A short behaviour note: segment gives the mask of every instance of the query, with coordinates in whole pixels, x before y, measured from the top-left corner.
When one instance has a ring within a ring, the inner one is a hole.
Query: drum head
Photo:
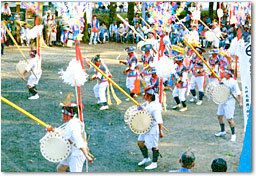
[[[62,135],[60,133],[50,132],[51,133],[47,133],[40,141],[40,150],[44,158],[51,162],[59,162],[67,158],[69,155],[71,151],[71,145],[67,139]]]
[[[133,114],[132,114],[129,122],[129,126],[132,131],[133,132],[137,134],[143,134],[147,132],[152,128],[153,124],[153,119],[151,115],[147,112],[143,110],[139,111],[134,111]]]
[[[213,32],[209,31],[207,31],[206,33],[205,31],[205,36],[206,40],[210,41],[210,42],[215,40],[216,38],[215,34]]]
[[[209,83],[206,88],[206,92],[205,90],[206,94],[206,96],[210,99],[212,99],[212,94],[214,89],[219,83],[216,81],[212,81],[214,82]]]
[[[124,120],[127,125],[129,125],[129,121],[132,114],[136,109],[137,111],[137,105],[136,105],[129,107],[126,111],[124,115]]]
[[[27,66],[28,65],[26,61],[19,61],[16,65],[16,71],[19,76],[20,76],[24,73],[25,69]],[[29,73],[28,71],[25,75],[25,76],[29,75]]]
[[[230,90],[227,86],[223,84],[220,84],[216,87],[215,88],[212,94],[213,101],[217,104],[221,104],[225,103],[228,99],[230,95]]]

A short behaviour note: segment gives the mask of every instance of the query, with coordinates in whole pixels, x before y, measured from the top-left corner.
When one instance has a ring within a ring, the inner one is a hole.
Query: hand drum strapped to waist
[[[19,61],[16,65],[16,71],[19,76],[20,76],[24,73],[26,66],[27,68],[28,63],[27,62],[23,60],[24,61]],[[25,75],[25,76],[29,75],[29,73],[28,71]]]
[[[47,132],[45,136],[41,139],[40,140],[40,150],[42,154],[45,159],[51,162],[59,162],[65,159],[70,155],[71,151],[71,145],[69,141],[64,137],[63,130],[60,126],[59,128],[55,129],[55,132]]]
[[[135,105],[127,109],[124,116],[124,120],[127,125],[129,125],[130,130],[136,134],[143,134],[147,132],[152,128],[153,124],[153,119],[151,115],[145,110],[138,110],[138,107]]]
[[[219,84],[219,82],[218,81],[214,81],[212,82],[207,86],[206,90],[206,94],[208,98],[213,100],[216,104],[221,104],[225,103],[228,99],[230,95],[230,91],[229,87],[224,84]]]

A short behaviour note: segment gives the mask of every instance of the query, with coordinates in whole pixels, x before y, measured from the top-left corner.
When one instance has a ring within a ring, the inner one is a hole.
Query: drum
[[[136,110],[138,111],[133,111],[132,115],[130,117],[129,122],[129,126],[133,133],[134,132],[136,134],[143,134],[147,132],[152,128],[153,124],[153,119],[152,117],[147,111],[143,110]]]
[[[211,42],[215,40],[216,38],[215,34],[211,31],[207,31],[206,33],[205,31],[205,36],[206,40]]]
[[[129,107],[125,113],[124,118],[125,123],[128,125],[132,132],[133,132],[136,134],[143,134],[147,132],[152,128],[153,124],[153,118],[147,111],[143,109],[144,110],[138,110],[138,108],[135,104],[134,106]],[[140,105],[143,107],[145,104]]]
[[[51,162],[59,162],[65,159],[70,155],[71,151],[71,145],[69,141],[65,138],[63,134],[63,130],[59,128],[58,128],[54,131],[56,132],[47,132],[47,133],[40,141],[40,150],[42,154],[45,159]]]
[[[213,100],[216,104],[221,104],[225,103],[228,99],[230,95],[230,91],[229,87],[224,84],[219,84],[219,82],[217,81],[213,81],[215,82],[211,82],[207,87],[206,90],[206,94],[208,98]]]
[[[16,65],[16,71],[19,76],[20,76],[24,73],[25,69],[27,66],[28,65],[26,61],[22,60],[23,61],[19,61]],[[28,72],[24,75],[27,76],[29,75],[29,72]]]

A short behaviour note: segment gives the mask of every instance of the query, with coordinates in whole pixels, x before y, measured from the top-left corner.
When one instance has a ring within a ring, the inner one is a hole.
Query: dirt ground
[[[188,103],[188,111],[183,113],[170,109],[174,104],[171,91],[167,91],[167,111],[162,113],[163,115],[164,125],[169,131],[164,138],[160,139],[159,147],[162,158],[159,157],[158,168],[150,172],[166,172],[171,169],[179,169],[180,167],[178,160],[183,152],[188,151],[194,152],[196,156],[196,165],[193,169],[193,172],[211,172],[210,166],[213,159],[221,157],[227,161],[228,167],[228,172],[236,172],[238,168],[240,156],[242,149],[244,136],[243,129],[243,119],[242,112],[236,104],[236,108],[234,120],[236,124],[237,142],[230,142],[230,129],[226,120],[225,122],[227,134],[226,137],[218,138],[214,136],[215,132],[219,131],[219,127],[216,115],[217,109],[217,105],[205,97],[204,103],[200,106],[194,104]],[[89,145],[91,152],[95,157],[94,163],[89,165],[89,172],[148,172],[142,167],[138,167],[137,163],[143,159],[142,155],[136,143],[138,135],[134,134],[124,122],[123,117],[127,108],[133,105],[133,103],[125,101],[126,97],[115,88],[116,95],[123,101],[118,107],[112,97],[112,105],[108,111],[99,111],[99,107],[93,93],[93,87],[96,83],[96,81],[89,83],[87,82],[82,88],[82,100],[85,107],[83,111],[87,133],[90,137]],[[17,62],[22,59],[22,56],[16,47],[5,47],[5,54],[1,60],[1,95],[18,105],[45,122],[57,127],[62,124],[61,111],[58,104],[65,99],[64,94],[70,92],[75,92],[75,88],[63,83],[58,74],[59,69],[65,69],[72,58],[75,58],[75,48],[60,47],[42,48],[41,53],[43,74],[37,87],[39,92],[40,98],[37,100],[27,100],[29,94],[26,87],[26,82],[20,79],[15,70]],[[40,152],[39,141],[45,134],[44,128],[16,110],[2,102],[1,105],[1,163],[2,172],[55,172],[57,163],[52,163],[43,158]],[[127,91],[125,87],[125,77],[122,73],[126,66],[118,64],[117,57],[121,54],[120,59],[125,59],[126,55],[123,50],[126,44],[107,43],[103,45],[90,46],[84,43],[80,46],[83,57],[91,58],[97,54],[100,54],[112,73],[114,81]],[[29,47],[22,47],[22,50],[28,58]],[[137,98],[139,103],[143,103],[142,95]],[[86,69],[90,75],[94,74],[92,70]],[[149,155],[152,159],[152,153],[150,150]],[[187,101],[191,98],[190,94],[187,98]],[[141,53],[137,52],[140,58]]]

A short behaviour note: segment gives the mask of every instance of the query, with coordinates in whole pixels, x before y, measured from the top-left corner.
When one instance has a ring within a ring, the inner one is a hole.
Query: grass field
[[[238,168],[240,156],[242,150],[244,134],[243,131],[243,119],[242,112],[236,104],[236,107],[234,120],[236,124],[237,142],[230,142],[230,128],[225,120],[227,134],[226,137],[218,138],[214,136],[215,132],[219,131],[219,127],[216,115],[217,109],[217,105],[205,98],[204,102],[200,107],[195,104],[188,103],[188,111],[183,113],[170,109],[175,104],[170,91],[167,91],[167,111],[163,113],[164,125],[169,131],[164,138],[160,139],[159,149],[163,157],[159,159],[158,169],[150,172],[166,172],[171,169],[178,169],[180,166],[178,162],[179,158],[184,151],[193,151],[196,156],[196,165],[193,169],[193,172],[211,172],[210,166],[213,159],[221,157],[227,161],[228,167],[228,172],[236,172]],[[123,117],[127,108],[133,105],[133,103],[124,101],[126,98],[122,93],[115,89],[117,96],[123,101],[118,107],[112,97],[112,105],[108,111],[99,111],[99,107],[93,93],[93,86],[97,83],[96,82],[86,83],[82,88],[82,100],[85,107],[83,112],[85,120],[85,124],[87,133],[90,137],[89,145],[91,152],[95,157],[94,163],[89,165],[89,172],[148,172],[142,167],[138,167],[137,163],[143,159],[142,155],[136,143],[137,137],[124,122]],[[40,98],[37,100],[27,100],[29,95],[26,87],[26,83],[16,74],[15,67],[19,60],[22,60],[22,56],[19,52],[16,47],[6,47],[4,55],[1,60],[1,95],[18,105],[45,122],[57,127],[62,124],[61,111],[58,104],[65,99],[64,94],[70,92],[75,92],[74,88],[63,83],[58,74],[59,69],[65,69],[72,58],[75,58],[75,49],[58,47],[48,48],[42,48],[41,53],[43,59],[42,64],[43,74],[37,87],[39,92]],[[1,164],[2,172],[55,172],[57,163],[52,163],[44,159],[40,152],[39,141],[45,134],[44,128],[16,110],[2,102],[1,105]],[[112,73],[114,81],[126,90],[125,85],[125,77],[122,73],[125,67],[120,65],[116,57],[121,54],[121,59],[125,59],[126,55],[122,50],[128,45],[112,43],[106,43],[108,44],[92,46],[82,44],[81,49],[82,55],[90,58],[99,53]],[[29,48],[21,47],[27,57]],[[139,103],[144,102],[141,95],[137,99]],[[86,69],[91,76],[93,74],[93,70]],[[149,154],[152,159],[152,151]],[[188,95],[187,100],[192,97]],[[142,54],[138,52],[139,57]]]

